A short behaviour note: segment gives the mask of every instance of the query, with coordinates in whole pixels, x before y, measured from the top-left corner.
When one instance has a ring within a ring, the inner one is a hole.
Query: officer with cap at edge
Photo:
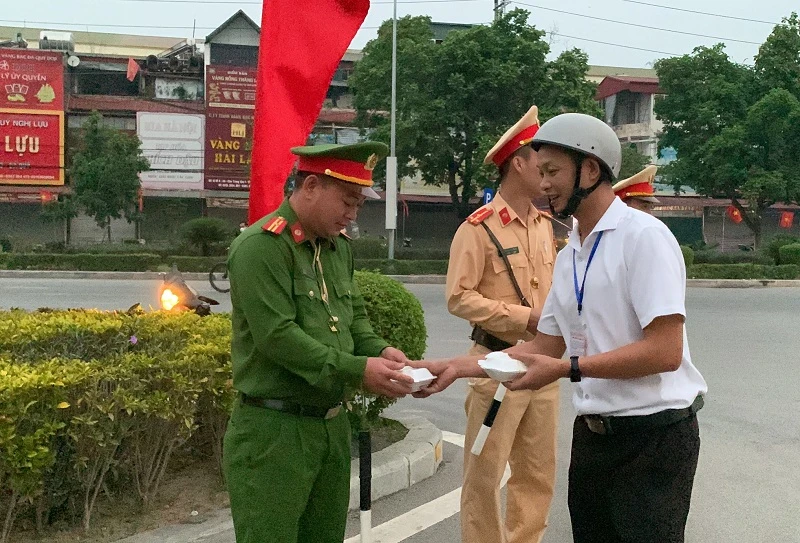
[[[350,425],[342,405],[347,389],[361,386],[374,393],[396,398],[409,394],[411,378],[401,373],[407,357],[375,334],[365,314],[364,302],[353,277],[353,252],[342,231],[356,216],[366,197],[378,198],[372,187],[372,171],[379,159],[388,155],[388,146],[373,141],[351,145],[327,145],[292,148],[299,161],[295,189],[276,211],[249,226],[231,245],[228,262],[232,307],[232,353],[233,385],[238,393],[224,441],[224,472],[229,492],[237,543],[341,543],[344,537],[349,498],[350,468]]]
[[[494,199],[473,213],[458,229],[451,244],[446,290],[447,306],[452,314],[469,321],[473,326],[471,355],[483,355],[532,339],[551,283],[555,250],[552,224],[531,202],[542,196],[536,153],[529,145],[539,127],[537,106],[533,106],[515,125],[505,132],[486,156],[484,164],[494,163],[499,170],[500,188]],[[462,541],[472,543],[536,543],[543,537],[554,489],[559,388],[557,382],[538,391],[523,390],[506,393],[494,418],[492,426],[480,455],[472,454],[471,450],[498,388],[499,382],[486,378],[471,379],[465,404],[467,422],[464,451],[464,473],[461,500]],[[501,516],[500,485],[508,461],[512,474],[507,486],[506,518]]]
[[[685,327],[686,270],[679,245],[662,221],[628,206],[614,196],[611,183],[620,169],[621,147],[611,127],[589,115],[570,113],[556,116],[542,126],[533,139],[543,177],[542,186],[559,218],[574,215],[577,220],[566,247],[557,255],[553,285],[540,318],[536,337],[530,342],[505,350],[529,366],[525,375],[507,384],[509,390],[538,389],[566,377],[573,383],[573,401],[577,414],[573,427],[568,499],[574,542],[638,542],[683,543],[700,445],[697,411],[702,408],[708,385],[691,361]],[[446,388],[455,378],[484,375],[475,357],[460,357],[447,361],[430,361],[425,365],[439,378],[418,396],[426,396]]]
[[[616,196],[631,207],[647,213],[652,213],[653,206],[661,203],[654,195],[654,189],[653,184],[657,168],[655,165],[649,165],[641,171],[634,175],[628,178],[615,183],[612,188]]]

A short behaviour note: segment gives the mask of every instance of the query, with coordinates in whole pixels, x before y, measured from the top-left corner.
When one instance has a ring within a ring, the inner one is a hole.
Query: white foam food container
[[[407,366],[400,371],[405,374],[410,376],[414,379],[414,383],[411,386],[412,392],[416,392],[428,386],[435,380],[435,376],[426,368],[414,368]]]
[[[478,364],[486,373],[492,379],[502,382],[506,382],[524,375],[528,368],[520,361],[511,357],[506,352],[493,352],[487,354],[484,360],[480,360]]]

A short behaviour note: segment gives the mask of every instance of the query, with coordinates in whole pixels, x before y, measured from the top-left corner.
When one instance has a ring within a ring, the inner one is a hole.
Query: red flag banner
[[[139,65],[133,58],[129,58],[127,68],[127,73],[126,75],[128,80],[133,82],[140,69]]]
[[[283,199],[284,184],[292,169],[294,158],[290,151],[291,147],[305,144],[322,107],[328,88],[339,63],[366,16],[369,8],[369,0],[316,0],[312,2],[298,2],[294,0],[264,0],[260,41],[250,187],[249,220],[251,224],[277,208]]]
[[[794,216],[794,212],[784,211],[780,214],[779,226],[782,228],[788,229],[792,228]]]
[[[733,223],[737,224],[741,223],[743,219],[740,210],[732,205],[726,209],[726,213],[729,218]]]

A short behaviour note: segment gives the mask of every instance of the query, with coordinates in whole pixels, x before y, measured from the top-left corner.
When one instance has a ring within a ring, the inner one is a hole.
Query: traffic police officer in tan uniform
[[[653,184],[657,168],[655,165],[649,165],[641,171],[636,174],[613,185],[613,190],[616,196],[618,197],[630,207],[648,213],[652,213],[652,207],[660,202],[654,195],[654,189]]]
[[[500,189],[493,201],[477,210],[457,230],[451,246],[446,291],[448,309],[453,314],[470,322],[473,326],[471,354],[483,354],[504,349],[519,342],[533,339],[542,307],[551,285],[555,248],[551,221],[532,204],[532,199],[542,196],[536,154],[529,144],[538,128],[537,107],[533,106],[517,123],[504,134],[486,156],[485,163],[493,162],[500,170]],[[483,450],[478,457],[470,452],[498,387],[498,382],[485,378],[471,379],[465,406],[468,419],[465,442],[464,477],[461,501],[462,541],[470,543],[534,543],[540,541],[545,529],[554,487],[557,413],[559,391],[557,383],[537,391],[527,390],[507,393],[495,418]],[[500,484],[508,461],[512,475],[508,482],[506,518],[501,517]]]

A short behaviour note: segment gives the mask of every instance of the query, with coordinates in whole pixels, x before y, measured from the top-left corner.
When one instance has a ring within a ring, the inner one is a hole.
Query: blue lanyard
[[[577,303],[578,314],[581,314],[583,307],[583,302],[586,278],[588,274],[588,270],[591,264],[604,231],[600,231],[597,236],[587,261],[582,283],[579,289],[578,280],[576,266],[576,255],[577,251],[573,248],[573,269],[574,287]]]

